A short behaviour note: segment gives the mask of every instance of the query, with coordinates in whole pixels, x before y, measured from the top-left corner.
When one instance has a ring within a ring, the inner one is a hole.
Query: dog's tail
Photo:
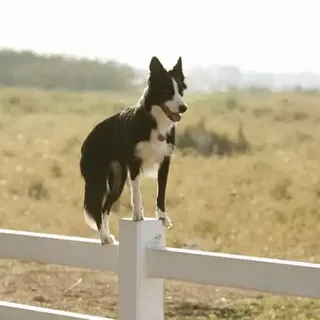
[[[84,212],[84,216],[85,222],[89,227],[95,231],[98,231],[98,229],[97,225],[95,221],[88,211],[87,210],[85,207]]]

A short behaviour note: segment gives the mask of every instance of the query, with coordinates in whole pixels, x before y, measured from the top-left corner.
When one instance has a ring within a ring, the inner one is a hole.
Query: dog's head
[[[146,99],[146,108],[150,111],[153,106],[161,108],[162,110],[171,121],[175,122],[179,122],[181,118],[181,114],[187,111],[187,106],[183,98],[184,90],[188,88],[185,83],[185,78],[183,73],[181,56],[178,60],[175,66],[171,70],[167,71],[163,66],[157,57],[153,57],[150,62],[149,68],[150,74],[148,83],[148,87]]]

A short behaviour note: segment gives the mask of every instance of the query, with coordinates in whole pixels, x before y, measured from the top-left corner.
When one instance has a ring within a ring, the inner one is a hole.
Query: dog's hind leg
[[[105,198],[102,211],[104,215],[109,215],[111,210],[114,203],[118,200],[122,193],[127,179],[127,173],[126,166],[121,164],[117,161],[113,161],[110,166],[108,173],[107,184],[108,182],[109,188],[109,189]]]
[[[106,214],[103,212],[102,211],[101,218],[101,226],[99,232],[101,245],[110,244],[114,244],[118,243],[115,239],[114,235],[111,234],[109,229],[109,225],[108,214]]]
[[[105,240],[105,243],[116,243],[114,236],[110,234],[109,229],[109,225],[108,223],[110,211],[114,203],[118,200],[122,193],[127,177],[127,172],[125,166],[121,166],[118,162],[112,162],[109,169],[107,181],[109,188],[104,201],[102,209],[102,223],[100,235],[101,241]]]
[[[102,202],[105,195],[106,189],[106,185],[104,181],[103,182],[87,183],[85,185],[84,208],[85,210],[84,214],[86,223],[93,229],[99,232],[101,245],[109,243],[115,243],[115,237],[110,233],[109,228],[108,221],[102,211]]]

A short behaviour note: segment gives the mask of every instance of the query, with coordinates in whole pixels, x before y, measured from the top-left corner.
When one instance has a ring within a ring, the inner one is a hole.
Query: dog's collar
[[[166,140],[166,136],[160,133],[158,135],[158,140],[162,142]]]

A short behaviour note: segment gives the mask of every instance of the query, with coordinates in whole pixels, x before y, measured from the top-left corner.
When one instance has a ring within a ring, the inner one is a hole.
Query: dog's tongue
[[[181,115],[179,113],[175,113],[169,110],[169,108],[164,104],[160,106],[165,114],[166,114],[169,119],[175,122],[179,122],[181,119]]]
[[[181,119],[181,115],[178,113],[171,113],[172,118],[174,122],[179,122]]]

